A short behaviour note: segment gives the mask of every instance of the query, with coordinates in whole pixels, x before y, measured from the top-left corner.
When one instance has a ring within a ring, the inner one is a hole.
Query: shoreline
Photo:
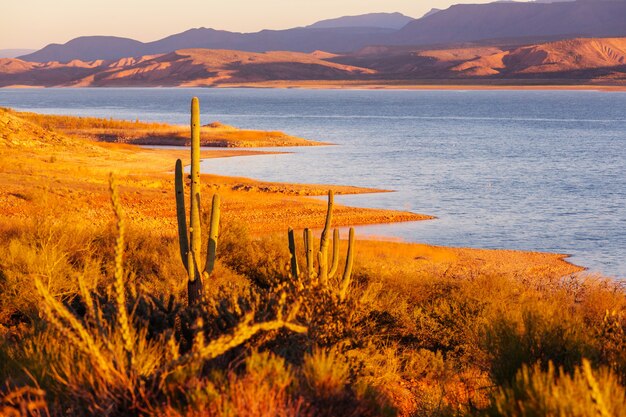
[[[456,84],[436,83],[420,83],[400,82],[396,83],[392,81],[376,83],[349,81],[344,82],[340,81],[268,81],[270,82],[246,83],[227,83],[205,87],[203,88],[251,88],[290,89],[331,90],[385,90],[448,91],[460,91],[464,90],[481,91],[589,91],[616,92],[626,92],[626,85],[603,85],[581,84],[502,84],[460,83]]]
[[[171,173],[178,158],[188,165],[190,157],[188,148],[162,150],[148,149],[126,144],[98,142],[45,129],[14,114],[0,110],[0,131],[9,139],[5,142],[0,141],[0,155],[5,162],[0,173],[0,205],[3,209],[0,218],[12,224],[28,224],[37,214],[70,220],[74,216],[88,220],[93,226],[104,227],[112,220],[107,176],[113,171],[116,175],[125,212],[133,227],[157,230],[165,236],[175,236],[177,224],[173,199],[174,179]],[[286,235],[287,226],[298,229],[323,227],[327,203],[322,199],[308,197],[324,195],[331,188],[339,195],[387,191],[379,189],[311,184],[272,183],[245,178],[202,174],[203,196],[219,193],[223,201],[222,213],[225,224],[245,226],[251,236]],[[564,255],[518,251],[445,247],[422,244],[359,240],[358,251],[364,258],[383,257],[389,261],[384,264],[409,271],[435,272],[444,274],[448,271],[471,271],[475,274],[503,274],[509,276],[533,276],[556,279],[583,271],[583,267],[567,262]],[[428,215],[396,210],[364,208],[335,205],[334,227],[404,222],[431,219]],[[202,158],[260,154],[261,150],[232,149],[202,150]]]
[[[269,82],[246,83],[228,83],[208,85],[180,86],[140,86],[134,87],[102,86],[98,87],[32,86],[23,85],[15,86],[1,86],[0,90],[41,89],[187,89],[191,88],[222,89],[278,89],[327,90],[361,90],[365,91],[378,90],[419,91],[462,91],[466,90],[477,91],[585,91],[608,92],[626,92],[626,85],[602,85],[580,84],[478,84],[472,83],[446,84],[442,83],[426,84],[384,82],[378,83],[373,83],[349,81],[267,81]]]
[[[137,119],[133,121],[129,120],[97,117],[34,113],[30,111],[20,111],[9,108],[0,107],[4,111],[40,126],[72,137],[76,137],[100,143],[115,143],[124,145],[189,147],[188,126],[164,123],[144,122]],[[214,121],[200,126],[200,138],[201,146],[219,149],[236,148],[240,149],[263,148],[277,148],[307,146],[327,146],[332,144],[327,142],[315,141],[287,134],[280,131],[267,131],[244,129],[224,124],[218,121]]]

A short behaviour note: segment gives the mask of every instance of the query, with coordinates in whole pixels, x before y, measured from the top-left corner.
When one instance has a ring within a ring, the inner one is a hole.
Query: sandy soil
[[[221,84],[215,88],[273,88],[326,89],[382,90],[560,90],[567,91],[571,90],[592,91],[614,91],[619,92],[626,91],[626,85],[596,85],[592,84],[580,85],[525,84],[497,84],[459,83],[457,79],[453,84],[443,84],[439,79],[437,83],[429,84],[417,84],[413,81],[393,81],[376,83],[353,81],[276,81],[252,83],[227,83]],[[511,83],[511,79],[506,82]]]

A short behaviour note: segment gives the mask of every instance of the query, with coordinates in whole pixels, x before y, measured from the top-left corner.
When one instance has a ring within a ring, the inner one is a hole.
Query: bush
[[[306,384],[311,391],[318,397],[325,398],[339,397],[342,393],[348,381],[349,371],[348,363],[339,355],[333,350],[325,351],[321,349],[314,349],[312,353],[305,356],[302,371]]]
[[[583,360],[582,365],[575,368],[573,374],[568,374],[561,369],[557,372],[554,365],[550,361],[544,371],[539,363],[532,366],[523,365],[511,385],[498,391],[494,397],[492,405],[487,415],[493,416],[522,417],[557,416],[580,417],[621,417],[626,416],[626,391],[619,384],[615,375],[607,369],[593,371],[589,360]]]
[[[512,381],[523,364],[540,363],[546,365],[551,363],[570,372],[581,363],[582,358],[594,352],[585,333],[585,327],[578,319],[567,314],[561,306],[551,306],[538,303],[532,306],[534,310],[524,309],[519,319],[503,317],[496,319],[488,325],[485,341],[485,350],[490,353],[491,363],[491,372],[496,383],[503,384]]]

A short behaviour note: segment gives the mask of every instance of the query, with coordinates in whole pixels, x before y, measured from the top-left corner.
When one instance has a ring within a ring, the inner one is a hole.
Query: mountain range
[[[626,37],[620,38],[583,38],[513,47],[477,46],[431,49],[397,46],[364,48],[357,52],[346,54],[335,54],[319,51],[311,53],[291,52],[269,52],[261,53],[227,50],[189,49],[160,54],[116,60],[73,61],[63,64],[57,62],[37,63],[14,59],[0,59],[0,87],[14,86],[115,87],[137,86],[148,87],[181,86],[251,86],[274,82],[284,86],[297,85],[313,80],[318,83],[328,82],[357,83],[373,85],[394,83],[399,85],[433,83],[440,84],[489,83],[575,84],[626,85]]]
[[[626,85],[626,0],[594,0],[556,1],[543,0],[529,3],[507,2],[456,5],[444,10],[433,10],[417,20],[398,13],[377,13],[324,20],[305,27],[274,31],[268,30],[252,33],[239,33],[202,28],[193,29],[152,42],[143,43],[132,39],[107,36],[87,36],[74,39],[63,45],[51,44],[40,50],[20,57],[0,59],[0,87],[17,86],[220,86],[278,84],[292,85],[318,82],[339,82],[378,85],[388,83],[399,85],[414,84],[493,83],[596,84]]]
[[[68,62],[76,59],[86,61],[101,59],[109,60],[158,54],[193,48],[238,50],[251,52],[288,51],[309,53],[318,50],[339,53],[353,52],[368,46],[383,45],[406,45],[419,46],[474,42],[500,42],[507,40],[521,39],[527,43],[578,37],[617,37],[626,36],[626,0],[579,0],[567,2],[531,2],[527,3],[509,2],[499,2],[484,4],[461,4],[452,6],[445,10],[435,10],[416,20],[398,13],[379,13],[357,16],[350,16],[322,21],[309,26],[282,30],[265,30],[253,33],[241,33],[205,28],[196,28],[148,43],[126,38],[107,36],[87,36],[76,38],[64,44],[51,44],[38,51],[19,57],[24,61],[37,62]]]

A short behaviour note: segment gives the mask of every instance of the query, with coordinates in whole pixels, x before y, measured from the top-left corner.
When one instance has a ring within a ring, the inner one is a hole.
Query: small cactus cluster
[[[213,195],[207,255],[204,267],[202,269],[200,257],[202,241],[201,236],[200,211],[200,114],[198,97],[194,97],[191,102],[191,137],[190,200],[189,231],[187,231],[187,221],[185,208],[183,167],[181,159],[176,160],[175,175],[175,184],[178,230],[181,259],[188,275],[188,301],[190,305],[196,304],[203,298],[203,280],[207,279],[213,271],[215,264],[218,236],[220,212],[220,198],[218,194]]]
[[[334,194],[332,190],[328,191],[328,204],[324,229],[323,229],[320,240],[320,245],[317,255],[317,270],[315,272],[313,239],[311,229],[305,228],[303,234],[304,248],[306,268],[306,273],[302,274],[299,269],[297,256],[294,230],[289,227],[288,234],[290,257],[291,276],[297,282],[301,283],[303,277],[312,282],[314,281],[324,287],[329,288],[329,281],[333,279],[337,274],[339,262],[339,233],[338,229],[333,229],[333,243],[332,258],[329,265],[329,253],[330,241],[329,236],[331,228],[333,208],[334,204]],[[344,300],[347,294],[351,279],[354,254],[354,229],[350,227],[349,232],[348,246],[345,267],[340,283],[337,294],[340,301]]]

